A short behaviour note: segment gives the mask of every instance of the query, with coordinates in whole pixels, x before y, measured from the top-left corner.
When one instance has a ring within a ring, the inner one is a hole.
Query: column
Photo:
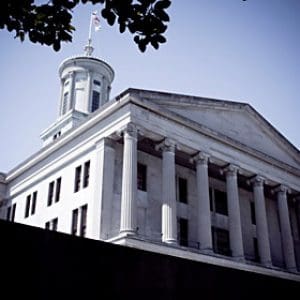
[[[258,176],[257,176],[251,180],[253,185],[254,202],[255,206],[256,231],[260,261],[263,265],[267,266],[271,266],[272,264],[270,246],[268,227],[266,209],[264,193],[264,179]]]
[[[226,184],[228,207],[228,215],[229,235],[231,251],[232,257],[239,259],[244,259],[244,255],[243,244],[241,223],[239,199],[237,177],[238,167],[233,165],[229,165],[228,167],[224,169],[226,176]]]
[[[130,122],[126,127],[124,131],[123,161],[122,180],[121,210],[120,233],[124,233],[130,235],[135,235],[137,228],[137,165],[137,130],[135,126]]]
[[[91,172],[93,172],[94,188],[92,204],[92,211],[93,215],[90,221],[88,217],[87,222],[91,222],[90,226],[87,226],[87,236],[91,238],[104,240],[110,237],[112,226],[111,222],[112,218],[113,189],[114,177],[115,154],[114,141],[106,137],[96,144],[94,163],[92,160],[92,167]]]
[[[162,152],[163,150],[162,157],[162,202],[163,200],[162,209],[162,241],[166,243],[173,244],[177,244],[177,214],[176,210],[177,206],[176,200],[175,163],[175,143],[167,138],[161,146]]]
[[[209,156],[204,153],[200,153],[195,157],[193,159],[196,163],[197,192],[198,202],[198,240],[200,244],[200,250],[207,250],[212,251],[212,244],[211,221],[210,205],[209,192],[208,167],[208,160]]]
[[[288,188],[282,185],[273,191],[277,192],[277,202],[278,208],[279,218],[281,233],[282,246],[284,259],[287,270],[292,271],[296,271],[296,266],[294,246],[289,217],[289,212],[287,198],[287,194]]]
[[[68,111],[74,108],[75,108],[76,102],[75,96],[76,98],[75,91],[75,77],[76,73],[74,70],[70,75],[70,90],[69,101],[68,105],[67,110]]]

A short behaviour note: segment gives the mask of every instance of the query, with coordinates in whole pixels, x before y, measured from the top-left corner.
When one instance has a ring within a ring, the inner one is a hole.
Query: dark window
[[[11,206],[7,207],[7,209],[6,220],[10,221],[11,219]]]
[[[49,183],[48,194],[48,199],[47,206],[51,206],[52,204],[53,199],[54,187],[54,181],[53,181]]]
[[[27,218],[29,216],[30,210],[31,196],[32,195],[28,195],[26,199],[25,214],[25,218]]]
[[[81,207],[81,218],[80,223],[81,221],[80,230],[80,235],[81,237],[85,237],[86,233],[86,228],[87,212],[87,205],[85,205]]]
[[[16,209],[16,203],[14,203],[12,207],[12,210],[11,221],[14,222]]]
[[[98,86],[102,86],[101,85],[100,81],[96,80],[94,80],[93,83]]]
[[[67,112],[68,100],[68,92],[66,92],[65,94],[64,92],[63,98],[62,111],[62,115],[63,115]]]
[[[215,212],[218,213],[225,215],[228,215],[227,198],[227,194],[224,192],[218,190],[214,190],[215,202]]]
[[[76,235],[77,233],[78,216],[78,209],[74,209],[76,210],[73,210],[72,214],[72,218],[71,233],[72,235]]]
[[[82,170],[81,166],[77,166],[79,167],[76,167],[75,172],[75,179],[74,188],[74,192],[78,192],[80,188],[81,176],[81,170]]]
[[[187,199],[188,201],[187,192],[188,188],[187,187],[187,180],[183,178],[178,177],[180,178],[178,178],[179,197],[178,201],[182,203],[186,203],[188,202]]]
[[[59,177],[56,181],[56,187],[55,198],[55,202],[58,202],[60,198],[61,182],[61,177]]]
[[[179,241],[180,245],[184,246],[188,246],[188,220],[183,218],[179,218],[179,233],[178,231],[179,237]]]
[[[210,207],[210,211],[214,211],[213,200],[213,190],[210,186],[209,188],[209,193]]]
[[[56,218],[52,220],[52,229],[53,231],[57,231],[58,223],[58,218]]]
[[[214,252],[220,254],[228,256],[230,255],[230,249],[229,234],[228,230],[212,227],[213,244]]]
[[[45,229],[50,230],[50,222],[49,221],[45,223]]]
[[[83,186],[84,188],[88,186],[89,184],[90,167],[90,161],[86,161],[88,162],[85,162],[84,167],[84,171]]]
[[[139,190],[146,191],[147,189],[147,166],[143,164],[138,163],[137,174],[137,187]]]
[[[255,210],[255,206],[254,202],[251,201],[250,203],[251,213],[251,218],[252,224],[254,224],[255,226],[256,222]]]
[[[93,112],[99,108],[100,102],[100,93],[97,91],[93,91],[92,96],[92,103],[91,112]]]
[[[253,238],[254,254],[254,261],[258,262],[259,261],[259,257],[258,244],[257,238]]]
[[[32,198],[31,211],[31,215],[35,214],[36,206],[37,195],[37,191],[36,190],[33,194]]]

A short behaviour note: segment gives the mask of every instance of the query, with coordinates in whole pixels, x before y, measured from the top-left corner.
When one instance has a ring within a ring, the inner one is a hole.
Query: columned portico
[[[137,165],[137,129],[135,125],[130,122],[126,127],[123,132],[124,136],[123,159],[122,182],[121,209],[120,233],[131,235],[135,235],[137,228]]]
[[[176,197],[176,193],[175,170],[175,143],[168,139],[156,147],[162,149],[162,241],[166,243],[173,244],[177,244],[177,228]]]
[[[264,180],[261,176],[257,176],[251,180],[253,187],[254,200],[255,208],[256,230],[258,249],[260,260],[261,263],[266,266],[271,266],[272,264],[271,258],[270,245],[268,227],[266,209],[264,193]]]
[[[285,263],[286,267],[289,271],[297,271],[295,256],[294,246],[289,216],[289,212],[287,198],[288,187],[281,185],[273,191],[277,193],[277,201],[278,209],[281,234],[283,253]]]
[[[239,198],[237,177],[238,167],[234,165],[230,165],[223,170],[226,175],[226,186],[228,206],[228,217],[229,235],[230,245],[232,257],[243,260],[244,258],[243,242],[242,233],[240,211],[240,207]]]
[[[196,163],[196,171],[197,187],[198,209],[198,239],[200,246],[200,250],[205,250],[212,251],[213,246],[212,245],[211,220],[210,205],[209,192],[208,169],[208,163],[209,155],[205,153],[198,153],[193,159]]]

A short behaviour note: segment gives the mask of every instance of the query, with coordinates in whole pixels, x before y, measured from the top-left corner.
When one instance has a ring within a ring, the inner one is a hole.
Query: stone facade
[[[36,154],[6,174],[1,174],[0,183],[1,218],[21,223],[126,245],[189,258],[214,263],[239,268],[280,276],[287,270],[292,278],[300,281],[297,271],[300,266],[299,230],[300,218],[299,202],[300,182],[300,155],[298,150],[292,145],[251,107],[247,104],[166,93],[129,89],[108,102],[102,101],[99,109],[92,114],[86,111],[84,119],[51,141]],[[75,108],[70,114],[77,113]]]

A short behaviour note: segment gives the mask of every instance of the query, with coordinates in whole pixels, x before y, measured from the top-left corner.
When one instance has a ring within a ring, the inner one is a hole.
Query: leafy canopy
[[[9,31],[15,31],[15,37],[23,41],[28,37],[31,42],[52,46],[55,51],[59,51],[61,47],[61,42],[72,42],[72,34],[75,28],[71,25],[73,9],[80,3],[90,3],[95,4],[100,3],[104,6],[101,12],[103,18],[112,26],[117,23],[122,34],[127,28],[133,36],[135,42],[143,53],[146,49],[147,45],[151,44],[157,50],[160,44],[165,43],[166,39],[163,35],[167,28],[166,22],[169,22],[169,17],[165,10],[171,5],[171,0],[51,0],[44,4],[37,5],[34,0],[6,0],[0,2],[0,30],[5,28]]]

